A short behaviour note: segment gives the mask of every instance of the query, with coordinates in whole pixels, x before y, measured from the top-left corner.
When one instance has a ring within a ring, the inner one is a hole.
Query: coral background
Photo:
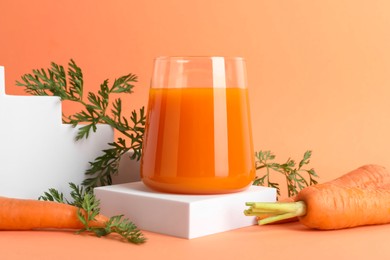
[[[123,98],[127,113],[147,104],[148,91],[154,57],[164,55],[202,55],[243,56],[247,61],[249,86],[255,150],[271,150],[276,154],[278,161],[283,161],[290,157],[298,161],[306,150],[313,150],[311,164],[324,181],[367,163],[375,163],[390,167],[390,101],[390,1],[362,1],[348,0],[316,1],[304,0],[292,1],[236,0],[214,1],[207,0],[187,1],[178,0],[146,1],[113,0],[107,1],[83,0],[54,1],[48,0],[25,1],[17,0],[1,0],[0,5],[0,65],[5,66],[7,94],[25,95],[24,90],[14,85],[20,76],[37,68],[48,68],[52,61],[65,65],[72,58],[84,70],[86,90],[96,90],[103,80],[115,78],[131,72],[139,76],[134,94]],[[68,104],[64,104],[65,113],[75,110]]]

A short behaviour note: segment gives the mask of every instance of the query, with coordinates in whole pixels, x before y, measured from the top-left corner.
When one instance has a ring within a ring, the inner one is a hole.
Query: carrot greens
[[[121,236],[125,241],[137,244],[144,243],[146,240],[142,233],[133,222],[121,215],[112,216],[106,223],[104,227],[96,227],[90,224],[93,222],[100,213],[100,202],[94,195],[91,189],[85,189],[81,186],[70,183],[70,186],[72,190],[70,194],[73,200],[67,200],[64,195],[57,190],[52,188],[39,197],[40,200],[49,201],[54,201],[61,203],[72,205],[78,207],[77,217],[83,225],[84,227],[76,233],[89,232],[94,233],[97,237],[106,236],[112,233],[115,233]]]
[[[77,232],[79,233],[87,231],[94,233],[97,237],[106,236],[112,233],[116,233],[120,235],[123,239],[129,242],[137,244],[144,243],[145,239],[141,231],[137,228],[135,224],[128,219],[123,217],[123,215],[119,215],[111,217],[104,228],[100,227],[92,227],[88,224],[94,220],[96,216],[101,212],[99,208],[100,202],[95,197],[92,193],[86,193],[84,197],[82,205],[82,209],[86,212],[85,217],[80,208],[78,212],[78,217],[85,227]]]
[[[83,185],[89,187],[93,187],[112,184],[111,176],[118,173],[120,157],[130,151],[133,152],[130,158],[140,160],[145,121],[144,106],[138,110],[132,111],[130,118],[126,118],[122,112],[122,102],[121,97],[111,101],[111,96],[117,94],[131,94],[134,87],[133,83],[137,82],[137,76],[131,73],[117,78],[110,86],[108,79],[104,80],[97,93],[89,92],[86,97],[83,94],[84,87],[83,72],[73,60],[69,60],[67,73],[64,67],[53,62],[51,63],[51,67],[47,69],[34,69],[31,74],[26,74],[21,77],[21,81],[16,82],[17,86],[25,87],[26,92],[33,95],[44,96],[54,95],[66,100],[80,104],[83,108],[81,111],[69,116],[63,115],[63,122],[71,124],[75,127],[76,125],[83,124],[80,128],[75,138],[77,140],[88,138],[89,134],[96,131],[98,124],[108,124],[118,131],[124,138],[118,137],[116,142],[109,143],[110,148],[103,150],[103,154],[90,163],[90,167],[85,173],[91,177],[84,180]]]
[[[308,169],[304,167],[310,163],[311,151],[306,151],[303,156],[298,165],[297,166],[295,160],[289,159],[284,163],[279,163],[275,162],[275,155],[269,151],[260,151],[255,153],[256,161],[256,171],[266,171],[262,175],[258,175],[254,181],[252,185],[258,185],[272,187],[276,189],[279,196],[281,194],[280,187],[279,183],[272,181],[271,177],[271,173],[274,172],[282,174],[285,178],[287,186],[288,197],[291,197],[297,195],[299,191],[306,187],[317,183],[318,176],[313,168]],[[308,175],[308,180],[306,180],[304,174]]]

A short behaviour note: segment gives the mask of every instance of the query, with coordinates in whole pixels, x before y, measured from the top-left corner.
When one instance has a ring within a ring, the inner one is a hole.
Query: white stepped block
[[[108,143],[113,141],[113,129],[107,125],[100,125],[96,133],[91,134],[86,140],[74,141],[75,137],[79,127],[74,128],[67,124],[62,124],[62,106],[59,97],[49,96],[14,96],[5,94],[4,67],[0,67],[0,187],[0,196],[23,198],[37,198],[50,188],[56,188],[68,195],[70,190],[68,186],[68,182],[81,183],[85,176],[85,172],[89,166],[89,162],[94,160],[106,148]]]
[[[244,191],[236,193],[216,195],[183,195],[162,193],[151,190],[145,186],[142,182],[135,182],[95,188],[96,197],[101,201],[101,213],[110,216],[123,214],[137,225],[140,229],[163,234],[189,239],[217,233],[248,226],[255,224],[255,218],[246,216],[242,212],[246,209],[245,202],[252,201],[272,202],[276,201],[276,190],[272,188],[253,186]]]

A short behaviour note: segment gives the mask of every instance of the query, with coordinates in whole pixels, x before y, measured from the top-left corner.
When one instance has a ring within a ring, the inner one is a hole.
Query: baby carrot
[[[79,220],[77,212],[80,208],[66,204],[49,201],[45,201],[0,197],[0,230],[21,230],[44,229],[82,229],[85,225]],[[105,227],[106,222],[110,219],[102,215],[97,215],[95,219],[88,224],[92,227]]]

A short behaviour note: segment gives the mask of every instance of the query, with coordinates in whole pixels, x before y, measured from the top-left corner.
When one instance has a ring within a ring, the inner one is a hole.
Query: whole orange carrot
[[[263,203],[247,203],[251,208],[245,211],[245,215],[251,215],[258,216],[258,220],[259,224],[264,224],[284,221],[293,219],[298,220],[305,225],[312,228],[323,229],[337,229],[365,225],[390,223],[390,214],[388,214],[390,207],[390,174],[384,167],[377,165],[365,165],[342,176],[332,181],[307,187],[300,191],[294,199],[296,202]]]
[[[82,229],[84,226],[78,217],[78,212],[80,209],[74,206],[66,204],[49,201],[44,201],[25,199],[20,199],[0,197],[0,230],[21,230],[44,229],[48,228],[53,229]],[[90,227],[104,227],[109,219],[108,217],[101,215],[97,215],[94,220],[89,222]]]
[[[390,190],[381,188],[366,188],[348,187],[332,184],[320,184],[307,187],[300,191],[296,198],[297,202],[277,203],[247,203],[251,208],[245,211],[246,215],[255,215],[267,214],[272,216],[259,220],[259,224],[266,224],[281,220],[286,218],[297,217],[299,222],[310,228],[325,230],[347,228],[365,225],[381,224],[390,223]]]
[[[380,188],[378,187],[386,188],[390,188],[390,172],[385,167],[378,165],[372,164],[368,164],[362,166],[326,183],[326,184],[330,184],[339,185],[345,187],[368,188]],[[272,222],[276,224],[292,222],[294,221],[298,221],[298,219],[295,215],[294,217],[282,219],[278,221]],[[289,202],[298,201],[298,196],[286,198],[279,201],[284,203]],[[260,214],[257,218],[258,221],[269,217],[272,215]]]
[[[139,244],[144,243],[146,240],[141,232],[136,225],[122,215],[119,215],[109,218],[99,213],[99,202],[92,193],[84,193],[81,208],[72,205],[50,201],[46,201],[0,197],[0,230],[33,230],[56,229],[77,230],[78,233],[86,231],[93,233],[99,237],[108,235],[115,232],[128,242]]]
[[[343,187],[338,185],[328,184],[318,185],[309,187],[298,194],[297,201],[305,204],[305,209],[299,217],[299,221],[306,226],[311,228],[327,230],[328,229],[338,229],[347,228],[365,225],[383,224],[390,223],[390,190],[378,188],[377,189],[369,188],[364,189],[353,187]]]

